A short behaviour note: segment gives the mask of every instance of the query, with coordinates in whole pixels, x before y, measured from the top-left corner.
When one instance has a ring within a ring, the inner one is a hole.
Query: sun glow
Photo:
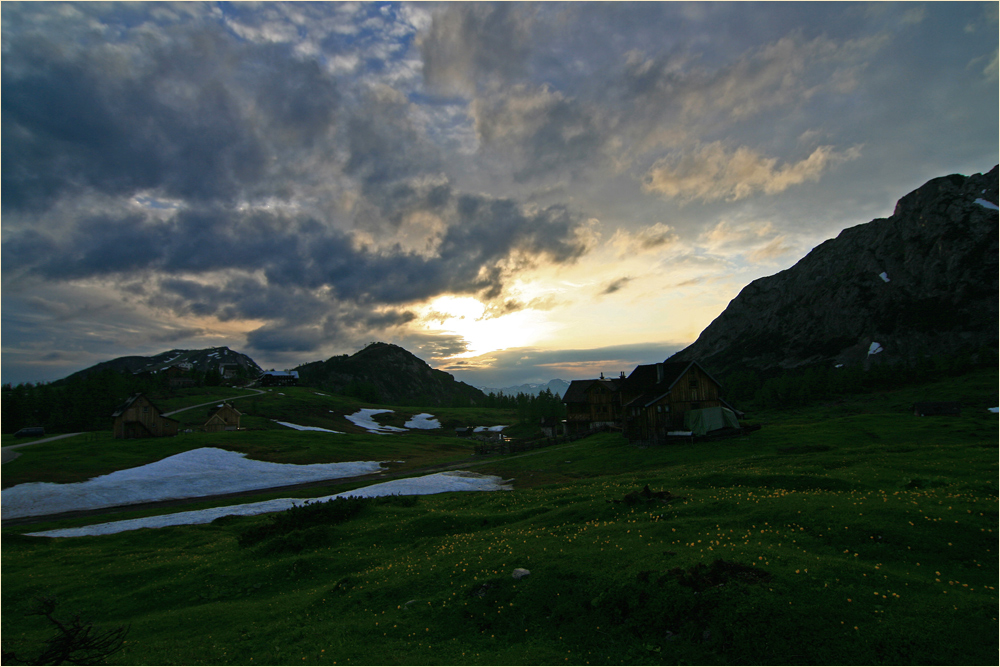
[[[443,296],[436,299],[429,304],[423,318],[429,331],[461,336],[466,343],[466,351],[450,358],[466,358],[504,349],[532,345],[547,337],[556,327],[545,318],[543,313],[530,308],[492,317],[484,304],[472,297]]]

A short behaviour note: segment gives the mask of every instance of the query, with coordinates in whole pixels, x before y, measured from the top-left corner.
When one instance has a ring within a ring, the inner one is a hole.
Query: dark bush
[[[417,504],[417,497],[391,495],[377,498],[368,498],[351,496],[335,498],[324,502],[307,502],[271,516],[268,523],[246,529],[238,535],[238,545],[242,548],[261,546],[261,553],[299,552],[309,548],[318,548],[332,544],[334,537],[332,527],[356,517],[372,506],[379,505],[402,507],[411,507]]]

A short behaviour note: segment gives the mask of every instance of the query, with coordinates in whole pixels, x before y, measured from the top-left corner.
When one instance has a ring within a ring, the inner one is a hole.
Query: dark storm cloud
[[[451,223],[441,240],[438,254],[431,256],[358,247],[349,235],[314,219],[260,212],[241,213],[230,209],[183,210],[165,220],[149,215],[87,217],[57,236],[31,229],[10,232],[3,241],[4,263],[8,269],[49,280],[65,280],[118,277],[124,279],[135,273],[152,272],[165,277],[155,286],[144,290],[147,302],[182,314],[213,315],[225,320],[241,318],[316,321],[336,300],[362,304],[397,304],[428,298],[445,292],[499,294],[511,272],[506,260],[515,254],[524,262],[574,262],[588,247],[573,236],[580,220],[562,206],[529,211],[512,200],[469,195],[447,196],[440,207]],[[226,279],[191,280],[183,274],[241,273]],[[324,300],[314,296],[315,290],[331,288]],[[261,274],[262,278],[244,276],[245,272]]]
[[[49,207],[57,197],[89,188],[111,195],[128,195],[141,190],[155,190],[163,196],[199,201],[231,201],[242,195],[268,196],[280,191],[280,183],[267,183],[270,165],[277,155],[309,146],[326,134],[334,120],[340,97],[335,82],[323,74],[316,62],[291,59],[287,46],[240,43],[217,28],[203,27],[192,30],[172,29],[118,49],[109,44],[70,53],[55,40],[33,32],[12,35],[4,48],[2,93],[3,127],[3,210]]]

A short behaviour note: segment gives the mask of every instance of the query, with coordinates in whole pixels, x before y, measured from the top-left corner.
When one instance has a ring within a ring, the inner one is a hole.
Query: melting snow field
[[[373,416],[382,413],[393,412],[393,410],[385,409],[362,408],[357,412],[353,414],[344,416],[350,421],[356,425],[367,430],[372,433],[383,433],[404,432],[408,429],[397,427],[382,425],[374,421]]]
[[[343,432],[326,429],[318,427],[304,426],[298,425],[291,423],[276,420],[272,420],[279,424],[295,430],[306,431],[314,431],[338,434],[343,434]]]
[[[373,419],[375,415],[395,412],[391,409],[363,408],[350,415],[345,415],[345,418],[357,426],[375,434],[402,433],[410,429],[425,430],[433,430],[442,428],[440,421],[430,413],[421,413],[414,415],[401,427],[380,424]],[[317,427],[305,426],[274,420],[277,423],[292,429],[307,431],[315,431],[342,434],[342,432]],[[491,427],[476,427],[475,432],[490,431],[500,431],[506,426],[495,426]],[[329,410],[330,414],[335,410]]]
[[[415,415],[408,421],[404,425],[406,428],[428,430],[441,428],[440,422],[432,415],[428,413],[422,413]]]
[[[223,507],[99,524],[82,527],[30,533],[35,536],[60,537],[72,537],[110,534],[143,528],[155,528],[178,525],[205,524],[223,516],[247,516],[282,511],[307,502],[324,502],[339,497],[376,497],[390,495],[424,495],[460,491],[487,491],[510,490],[510,486],[499,477],[481,475],[471,472],[458,471],[437,473],[415,478],[393,480],[334,495],[312,499],[281,499]]]
[[[306,465],[282,464],[246,459],[245,454],[214,448],[200,448],[172,456],[145,466],[118,471],[83,482],[70,484],[26,483],[3,490],[0,510],[4,519],[158,501],[220,494],[362,475],[382,471],[380,462],[364,461]]]

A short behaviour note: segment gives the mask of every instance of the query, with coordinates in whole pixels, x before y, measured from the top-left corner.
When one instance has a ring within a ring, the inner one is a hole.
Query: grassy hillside
[[[959,417],[915,418],[908,409],[913,400],[952,399],[996,404],[997,373],[981,373],[907,390],[854,397],[826,405],[755,415],[766,427],[747,438],[640,450],[609,434],[509,457],[490,459],[471,469],[514,479],[515,491],[432,496],[365,503],[336,520],[303,511],[292,526],[268,517],[227,518],[208,525],[145,530],[100,537],[51,539],[24,537],[25,531],[79,524],[85,520],[3,529],[2,649],[30,655],[50,632],[42,617],[24,615],[34,597],[46,594],[104,628],[131,623],[124,650],[109,659],[112,664],[665,664],[783,663],[818,664],[995,664],[997,649],[997,417],[976,406]],[[464,455],[462,442],[443,434],[349,435],[335,449],[306,433],[274,430],[216,436],[221,446],[257,447],[272,460],[302,463],[378,449],[411,461],[430,451],[441,460]],[[69,451],[66,441],[37,445],[52,451],[46,460],[25,456],[20,475],[39,477]],[[349,490],[349,485],[333,485],[312,495]],[[104,466],[143,458],[135,451]],[[520,581],[511,577],[515,567],[532,572]]]

